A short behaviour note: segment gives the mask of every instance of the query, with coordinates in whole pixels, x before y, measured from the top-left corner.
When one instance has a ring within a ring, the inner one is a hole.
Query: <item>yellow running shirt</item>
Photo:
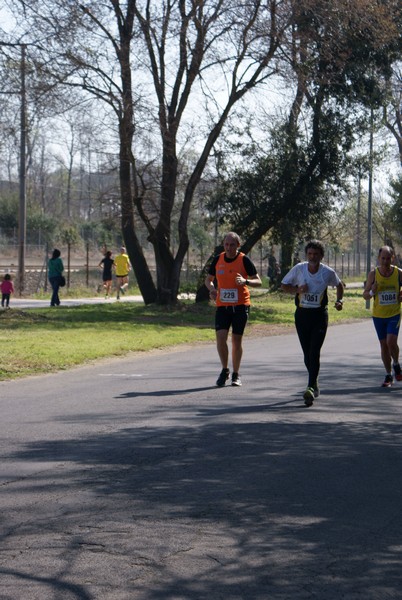
[[[116,270],[116,275],[122,277],[127,276],[130,270],[130,265],[129,258],[127,254],[118,254],[114,259],[115,266]]]
[[[387,277],[381,275],[378,266],[375,271],[375,281],[377,284],[377,291],[374,297],[372,316],[375,317],[386,318],[394,316],[400,313],[400,306],[399,295],[400,289],[399,270],[394,266],[391,275]]]

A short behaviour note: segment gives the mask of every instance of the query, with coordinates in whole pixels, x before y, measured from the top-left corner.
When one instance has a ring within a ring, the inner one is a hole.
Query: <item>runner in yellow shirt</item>
[[[125,247],[121,247],[120,252],[114,259],[114,266],[116,274],[117,282],[117,299],[120,300],[120,293],[125,294],[129,282],[128,275],[131,269],[131,265]]]
[[[379,249],[378,260],[378,266],[369,273],[363,295],[366,300],[373,299],[372,315],[374,324],[380,344],[382,361],[386,371],[385,377],[382,387],[390,387],[393,383],[392,367],[397,381],[402,381],[402,373],[399,361],[399,354],[398,337],[400,325],[401,307],[402,270],[392,264],[395,256],[393,249],[389,246],[384,246]]]

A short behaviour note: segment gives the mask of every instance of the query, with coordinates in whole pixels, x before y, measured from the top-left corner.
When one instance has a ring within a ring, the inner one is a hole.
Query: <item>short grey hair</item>
[[[228,232],[224,237],[224,241],[225,241],[227,237],[231,237],[235,239],[240,247],[241,242],[240,237],[236,232]]]

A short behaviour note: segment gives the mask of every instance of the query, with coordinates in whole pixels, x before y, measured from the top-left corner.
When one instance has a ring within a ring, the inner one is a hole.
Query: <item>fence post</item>
[[[46,242],[45,253],[45,276],[44,291],[47,292],[48,286],[48,268],[49,248],[49,244],[50,243]]]
[[[86,286],[89,287],[89,242],[87,242],[86,245]]]
[[[68,266],[67,277],[67,289],[69,289],[70,285],[70,274],[71,256],[71,245],[69,241],[67,244],[67,262]]]

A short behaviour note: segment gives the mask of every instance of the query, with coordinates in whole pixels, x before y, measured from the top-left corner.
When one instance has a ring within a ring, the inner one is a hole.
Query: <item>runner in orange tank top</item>
[[[230,327],[232,327],[232,374],[231,385],[236,386],[242,386],[239,372],[242,355],[242,339],[250,308],[250,296],[249,287],[261,287],[261,281],[254,264],[245,254],[239,252],[240,238],[235,232],[229,232],[225,237],[223,242],[224,252],[215,257],[210,267],[209,272],[205,280],[205,284],[209,291],[210,297],[216,304],[215,325],[218,354],[222,365],[222,370],[216,383],[217,387],[223,387],[231,375],[228,366],[229,360],[228,335]]]

